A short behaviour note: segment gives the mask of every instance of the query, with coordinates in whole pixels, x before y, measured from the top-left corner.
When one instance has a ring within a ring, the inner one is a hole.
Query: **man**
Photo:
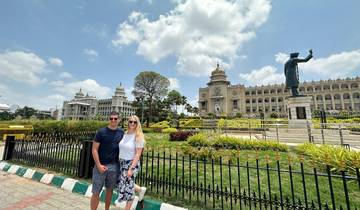
[[[292,96],[299,96],[298,90],[299,82],[298,67],[298,63],[305,62],[309,61],[313,56],[312,54],[312,50],[310,48],[309,53],[309,55],[304,59],[302,59],[298,58],[299,53],[290,53],[290,59],[285,63],[284,68],[284,73],[286,77],[286,87],[287,89],[291,89]]]
[[[93,170],[93,174],[92,178],[93,182],[92,191],[91,204],[91,210],[96,210],[98,206],[99,202],[99,196],[104,184],[106,189],[105,206],[105,210],[109,209],[113,192],[113,190],[116,186],[117,180],[117,176],[119,168],[118,158],[119,154],[119,147],[118,145],[123,136],[124,133],[122,129],[118,128],[118,124],[120,120],[118,112],[111,112],[109,118],[109,122],[108,126],[100,129],[96,134],[95,138],[93,142],[92,151],[93,158],[95,163]]]

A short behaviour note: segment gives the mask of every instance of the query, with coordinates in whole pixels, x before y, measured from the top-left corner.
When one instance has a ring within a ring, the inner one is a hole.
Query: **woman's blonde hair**
[[[133,115],[129,117],[128,118],[128,122],[131,119],[135,119],[137,123],[136,126],[137,124],[135,131],[135,139],[137,142],[142,141],[146,142],[145,141],[145,138],[142,130],[141,123],[138,116],[134,115]],[[129,129],[129,123],[128,125],[128,131]]]

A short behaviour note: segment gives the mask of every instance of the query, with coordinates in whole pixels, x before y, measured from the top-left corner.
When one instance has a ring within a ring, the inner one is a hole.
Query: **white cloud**
[[[8,52],[0,53],[0,77],[17,81],[32,85],[37,85],[46,81],[46,79],[39,77],[42,73],[46,72],[46,62],[34,53],[30,53],[21,51],[12,51]]]
[[[28,106],[43,110],[49,110],[49,108],[55,108],[56,106],[59,108],[62,106],[63,102],[66,99],[64,95],[58,94],[46,94],[42,95],[36,94],[32,94],[28,92],[23,92],[19,89],[10,87],[3,84],[0,84],[1,101],[6,103],[7,104],[11,105]]]
[[[237,52],[243,44],[251,39],[255,36],[255,29],[262,25],[267,20],[271,7],[269,0],[238,1],[216,0],[188,0],[186,1],[173,1],[175,4],[175,8],[163,16],[161,14],[157,20],[152,21],[145,17],[145,15],[139,12],[133,12],[129,15],[128,20],[119,25],[116,38],[112,41],[113,45],[120,47],[129,45],[134,43],[138,45],[137,50],[137,54],[141,55],[154,63],[170,55],[177,56],[177,70],[182,73],[197,76],[207,75],[212,68],[218,62],[222,63],[224,67],[231,66],[234,60],[238,58]]]
[[[328,79],[329,77],[333,79],[343,77],[351,76],[351,73],[360,69],[360,50],[356,50],[347,52],[342,52],[338,54],[333,54],[328,57],[324,58],[313,59],[306,63],[301,64],[299,68],[301,70],[305,73],[312,74],[317,74],[322,77]]]
[[[53,65],[60,66],[61,66],[63,65],[63,61],[59,58],[54,58],[52,57],[48,59],[49,63]]]
[[[70,79],[74,77],[68,72],[63,72],[61,73],[60,73],[59,77],[65,79]]]
[[[238,75],[241,79],[245,80],[248,85],[259,85],[278,84],[282,83],[285,81],[285,77],[282,73],[277,73],[277,69],[275,67],[271,66],[265,66],[260,69],[256,69],[251,71],[250,73],[240,74]]]
[[[280,52],[275,55],[275,59],[278,63],[285,64],[285,62],[289,59],[289,55],[281,52]]]
[[[95,61],[96,57],[98,57],[98,52],[93,49],[89,49],[87,48],[82,51],[88,56],[88,57],[90,61]]]
[[[106,98],[111,97],[112,92],[110,88],[105,86],[102,86],[92,79],[85,79],[85,80],[66,83],[65,82],[60,80],[58,81],[54,81],[50,83],[54,88],[58,92],[63,94],[68,97],[73,97],[77,91],[78,92],[81,88],[84,94],[89,93],[89,95],[95,96],[98,98]]]
[[[172,90],[179,90],[180,88],[179,80],[176,78],[168,78],[170,82],[170,84],[169,89]]]
[[[129,87],[131,88],[125,88],[125,95],[129,101],[133,101],[134,100],[134,96],[132,94],[133,89],[134,91],[134,87]]]
[[[316,75],[317,78],[327,79],[332,78],[330,79],[335,79],[341,77],[353,76],[351,74],[360,69],[360,49],[354,51],[342,52],[337,54],[333,54],[327,57],[321,58],[316,58],[316,54],[314,54],[315,58],[313,58],[309,61],[305,63],[299,63],[299,70],[304,73],[312,76]],[[277,62],[284,64],[289,57],[287,54],[281,52],[275,55]],[[308,55],[306,55],[300,56],[298,57],[304,57]]]

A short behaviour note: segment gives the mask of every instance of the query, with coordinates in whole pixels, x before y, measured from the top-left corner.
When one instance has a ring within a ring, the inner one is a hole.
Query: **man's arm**
[[[92,149],[92,153],[95,164],[98,169],[100,173],[104,173],[107,169],[108,168],[100,163],[98,151],[100,144],[99,142],[93,141]]]

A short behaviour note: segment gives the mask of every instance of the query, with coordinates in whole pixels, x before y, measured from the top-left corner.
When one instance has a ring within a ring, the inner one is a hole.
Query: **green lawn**
[[[182,153],[181,146],[186,144],[186,142],[170,142],[168,139],[168,134],[159,134],[151,133],[146,134],[147,140],[147,148],[143,155],[142,175],[148,174],[148,178],[152,178],[163,181],[159,183],[141,182],[140,183],[148,186],[152,195],[160,195],[180,203],[185,201],[189,204],[201,207],[205,205],[205,195],[202,190],[206,189],[205,185],[212,189],[217,187],[224,190],[230,191],[242,192],[259,195],[259,190],[262,197],[265,193],[268,198],[269,193],[268,186],[270,186],[272,198],[276,195],[280,200],[280,186],[284,202],[287,196],[292,203],[292,195],[290,173],[285,170],[289,170],[288,156],[292,158],[292,179],[295,202],[299,199],[304,202],[304,191],[306,191],[308,204],[312,201],[317,205],[317,195],[314,172],[309,159],[305,156],[303,160],[304,179],[300,173],[296,173],[301,171],[300,158],[296,152],[291,150],[287,153],[278,153],[271,151],[259,151],[256,155],[256,151],[222,151],[222,165],[219,164],[219,160],[215,161],[213,165],[210,159],[205,163]],[[335,199],[335,205],[345,207],[345,200],[343,183],[341,177],[336,178],[332,177],[332,182]],[[327,176],[318,176],[319,192],[322,204],[326,203],[331,204],[329,181]],[[351,207],[360,206],[360,190],[357,182],[355,181],[347,181],[347,185]],[[221,208],[221,197],[213,197],[213,193],[207,193],[206,204],[205,206],[210,207]],[[176,191],[176,183],[181,185],[192,186],[194,190],[183,193],[180,187]],[[226,200],[226,196],[224,196],[222,201],[225,208],[230,208],[230,199]],[[257,156],[259,168],[267,168],[267,162],[270,169],[268,178],[267,170],[262,169],[256,170],[256,158]],[[276,156],[277,157],[280,169],[285,171],[280,172],[281,182],[279,184],[279,175],[277,171],[277,163]],[[239,204],[232,203],[233,208],[238,208]],[[316,171],[325,175],[327,171]],[[168,188],[170,179],[171,190]],[[246,165],[251,166],[248,171]],[[266,161],[268,156],[271,161]],[[305,187],[304,189],[303,180],[305,181]],[[162,182],[169,183],[164,185]]]

